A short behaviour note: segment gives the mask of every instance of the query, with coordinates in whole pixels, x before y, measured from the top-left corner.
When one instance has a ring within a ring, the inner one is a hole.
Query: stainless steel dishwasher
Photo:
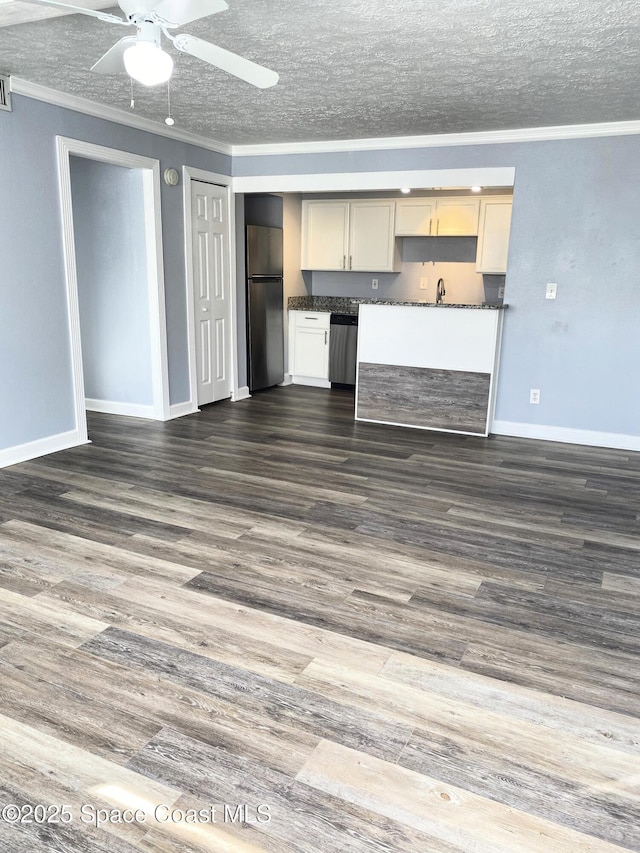
[[[357,314],[341,313],[332,313],[330,319],[329,362],[329,380],[333,386],[355,386],[356,378],[357,336],[358,318]]]

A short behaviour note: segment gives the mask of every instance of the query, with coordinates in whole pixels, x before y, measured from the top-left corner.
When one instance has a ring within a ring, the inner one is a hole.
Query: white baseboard
[[[78,430],[73,430],[0,450],[0,468],[9,466],[45,455],[91,442],[80,439]]]
[[[640,451],[640,436],[543,425],[515,422],[497,420],[492,423],[491,433],[501,435],[528,438],[599,447],[636,451]]]
[[[283,382],[279,383],[279,386],[282,387],[288,386],[292,384],[294,380],[292,375],[288,373],[284,375],[284,379]]]
[[[251,396],[248,386],[243,386],[238,388],[236,393],[232,393],[231,398],[232,402],[236,402],[244,400],[250,398]]]
[[[314,387],[331,388],[331,383],[327,380],[315,378],[307,377],[295,376],[295,374],[292,378],[292,384],[299,384]]]
[[[185,402],[171,405],[170,407],[168,420],[177,418],[199,412],[200,408],[190,400]]]
[[[143,405],[102,400],[92,399],[85,399],[86,410],[96,412],[149,419],[157,419],[154,407],[153,405]]]

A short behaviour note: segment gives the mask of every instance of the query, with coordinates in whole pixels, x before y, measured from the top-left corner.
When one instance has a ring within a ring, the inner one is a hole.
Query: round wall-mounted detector
[[[179,175],[178,171],[174,168],[167,168],[164,172],[164,179],[165,183],[169,186],[176,186],[179,182]]]

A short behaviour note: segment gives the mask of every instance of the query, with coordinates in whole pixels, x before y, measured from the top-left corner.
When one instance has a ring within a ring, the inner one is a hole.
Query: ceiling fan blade
[[[190,54],[227,72],[259,88],[267,88],[275,85],[279,79],[279,74],[249,60],[220,47],[193,36],[185,34],[181,34],[172,39],[175,46],[178,50]]]
[[[71,13],[78,13],[94,17],[105,22],[129,25],[129,22],[109,13],[59,2],[56,0],[23,0],[23,2],[55,8]]]
[[[168,27],[176,27],[184,24],[229,9],[226,0],[162,0],[155,6],[154,10],[158,17],[165,21]]]
[[[92,72],[103,74],[115,74],[125,72],[124,57],[125,50],[136,42],[136,36],[129,36],[121,39],[108,50],[91,68]]]

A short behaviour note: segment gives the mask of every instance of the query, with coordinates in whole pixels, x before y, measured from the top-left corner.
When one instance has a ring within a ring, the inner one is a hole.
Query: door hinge
[[[6,76],[0,76],[0,110],[12,111],[10,83],[10,78]]]

